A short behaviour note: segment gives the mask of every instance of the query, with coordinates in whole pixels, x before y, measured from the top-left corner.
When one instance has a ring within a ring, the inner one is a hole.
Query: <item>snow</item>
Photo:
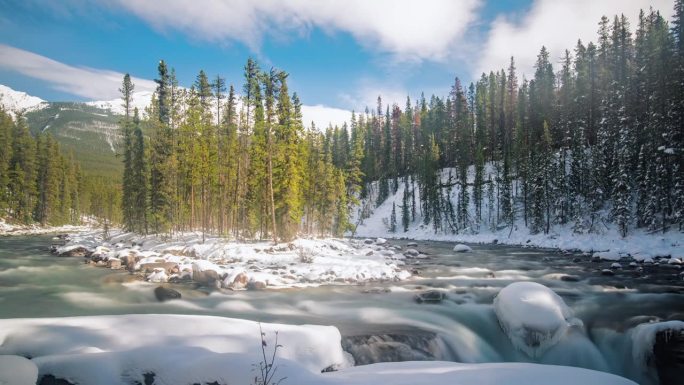
[[[84,103],[87,105],[110,111],[115,114],[124,115],[125,111],[123,105],[123,99],[121,98],[111,100],[93,101]],[[137,92],[133,92],[132,97],[131,112],[132,114],[133,109],[137,107],[141,116],[144,114],[145,110],[151,102],[153,92],[149,91],[139,91]]]
[[[653,354],[653,348],[656,341],[656,335],[660,332],[665,332],[672,333],[684,331],[684,321],[668,321],[664,322],[645,323],[638,325],[629,331],[632,342],[632,357],[635,362],[641,364],[643,368],[646,368],[649,360]]]
[[[42,375],[50,374],[74,383],[109,385],[142,382],[145,373],[154,373],[156,384],[206,383],[211,382],[243,384],[254,383],[254,365],[262,361],[259,323],[222,317],[180,315],[136,315],[0,320],[0,354],[27,355]],[[341,347],[341,335],[337,328],[329,326],[271,324],[261,323],[267,345],[266,350],[270,353],[278,333],[277,370],[276,379],[286,377],[285,383],[303,385],[366,385],[370,384],[423,385],[439,383],[460,384],[532,384],[635,385],[631,381],[606,373],[571,367],[518,363],[469,364],[446,362],[413,362],[385,363],[354,367]],[[328,367],[338,371],[322,373]],[[27,368],[32,367],[22,359]]]
[[[463,385],[497,385],[501,384],[518,385],[574,385],[578,384],[587,385],[597,384],[604,385],[635,385],[632,381],[613,375],[586,369],[582,369],[563,366],[520,363],[504,363],[470,364],[443,362],[423,362],[414,362],[386,363],[360,366],[326,374],[322,377],[331,377],[337,380],[334,384],[365,384],[419,385],[438,384]]]
[[[14,90],[11,88],[0,84],[0,103],[6,111],[14,113],[36,110],[43,108],[47,105],[47,102],[37,97],[29,95],[24,92]]]
[[[581,321],[574,318],[571,310],[557,294],[543,285],[532,282],[515,282],[502,289],[494,300],[494,310],[501,326],[515,347],[532,357],[540,357],[547,350],[563,338],[571,326],[581,326]]]
[[[393,204],[401,204],[405,185],[400,182],[397,192],[389,197],[379,206],[375,208],[364,207],[362,203],[353,213],[352,223],[358,223],[354,236],[364,238],[405,238],[416,240],[447,241],[474,244],[483,244],[496,242],[501,244],[530,246],[591,253],[597,253],[601,258],[617,260],[623,257],[630,257],[638,261],[646,260],[660,256],[670,256],[676,258],[684,258],[684,232],[672,231],[665,233],[653,233],[643,229],[631,229],[628,235],[623,238],[618,230],[613,224],[607,223],[595,232],[578,233],[574,231],[572,223],[552,226],[549,234],[531,234],[519,214],[512,230],[510,227],[491,230],[486,223],[482,223],[479,229],[469,228],[453,234],[451,231],[435,233],[432,224],[424,225],[418,206],[415,220],[410,223],[408,231],[404,232],[402,228],[393,233],[389,231],[387,223],[391,213]],[[485,180],[489,174],[494,177],[492,163],[486,165]],[[455,185],[451,198],[455,207],[459,188]],[[359,212],[367,210],[370,216],[359,222]],[[449,170],[445,168],[442,172],[442,182],[447,183]],[[472,165],[469,170],[469,183],[473,182],[474,170]],[[415,193],[416,203],[419,207],[420,198],[417,183]],[[471,200],[469,211],[470,218],[474,218],[474,205]],[[482,209],[483,217],[487,216],[487,203],[485,198]],[[376,198],[372,193],[368,202],[374,202]],[[370,190],[376,191],[377,187]]]
[[[19,225],[7,223],[4,219],[0,218],[0,236],[11,235],[34,235],[52,233],[74,233],[88,230],[92,227],[84,226],[67,225],[61,226],[41,226],[37,224],[27,225]]]
[[[14,319],[0,320],[0,354],[30,355],[42,374],[48,373],[75,383],[100,385],[128,383],[125,379],[141,379],[144,373],[153,372],[158,378],[177,383],[207,382],[230,378],[232,383],[251,383],[251,365],[261,361],[261,344],[259,326],[256,322],[222,317],[175,315],[125,315],[39,319]],[[327,367],[342,368],[350,365],[341,347],[341,335],[335,327],[312,325],[261,324],[269,348],[274,345],[275,332],[278,332],[278,343],[284,347],[278,350],[278,358],[287,374],[286,367],[301,373],[319,373]]]
[[[0,385],[34,385],[37,383],[38,375],[38,369],[34,362],[21,356],[11,355],[0,355]]]
[[[471,252],[472,250],[472,248],[466,245],[462,244],[457,244],[453,249],[453,251],[458,252]]]
[[[274,245],[268,242],[241,243],[216,237],[208,237],[203,243],[201,234],[191,233],[180,234],[170,241],[154,236],[143,237],[128,233],[117,233],[108,240],[102,239],[101,232],[92,231],[71,236],[69,242],[56,251],[61,253],[77,247],[83,247],[105,258],[127,258],[131,255],[138,259],[134,266],[136,270],[140,270],[150,263],[169,263],[177,268],[176,273],[155,265],[146,277],[148,281],[161,282],[188,276],[204,284],[214,284],[216,280],[221,281],[220,286],[226,289],[245,289],[244,281],[259,282],[255,287],[281,288],[315,286],[323,284],[353,284],[367,282],[405,280],[412,275],[405,269],[402,255],[396,255],[387,241],[381,244],[365,244],[361,242],[336,239],[298,239],[291,242]],[[241,282],[234,282],[242,272]]]

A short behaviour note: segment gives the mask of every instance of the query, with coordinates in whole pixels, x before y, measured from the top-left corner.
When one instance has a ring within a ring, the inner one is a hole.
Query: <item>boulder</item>
[[[151,272],[155,270],[160,268],[165,270],[169,274],[177,274],[179,271],[179,267],[177,263],[173,262],[155,262],[153,263],[145,263],[140,265],[140,270],[144,273]]]
[[[602,270],[601,271],[601,275],[608,276],[614,276],[615,274],[616,273],[612,270],[608,269],[604,269]]]
[[[417,294],[414,298],[417,303],[423,303],[434,304],[442,302],[446,297],[445,293],[437,290],[429,290],[429,291],[422,293]]]
[[[472,248],[466,245],[462,244],[458,244],[454,246],[453,251],[458,252],[471,252],[472,250]]]
[[[77,246],[77,247],[65,251],[58,255],[60,257],[88,257],[92,254],[91,253],[87,248],[81,246]]]
[[[387,243],[387,240],[383,238],[380,238],[380,237],[376,239],[375,242],[376,245],[383,245]]]
[[[570,282],[576,282],[580,281],[580,277],[575,275],[563,275],[560,277],[561,281]]]
[[[122,266],[122,262],[120,259],[112,258],[107,261],[107,265],[106,266],[111,269],[120,269]]]
[[[415,257],[419,255],[420,253],[415,249],[410,249],[412,248],[408,249],[404,252],[405,257],[406,256],[409,257]]]
[[[418,246],[417,242],[410,242],[405,245],[408,247],[416,247]]]
[[[265,282],[261,281],[256,281],[252,279],[246,284],[247,290],[261,290],[266,289],[267,285]]]
[[[249,277],[244,272],[240,272],[229,282],[224,281],[224,287],[229,289],[238,290],[246,288],[249,281]]]
[[[192,274],[193,281],[194,281],[203,285],[212,286],[216,285],[217,281],[221,281],[221,278],[217,272],[213,270],[207,269],[202,271],[197,265],[193,264],[193,269]]]
[[[173,289],[167,288],[163,286],[158,286],[154,291],[155,296],[159,302],[163,302],[168,300],[177,299],[181,299],[181,293]]]

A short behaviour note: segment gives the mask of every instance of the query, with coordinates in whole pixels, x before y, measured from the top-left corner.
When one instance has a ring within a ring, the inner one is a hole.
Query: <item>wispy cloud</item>
[[[628,17],[635,28],[638,14],[640,9],[648,10],[652,6],[667,15],[673,11],[673,0],[579,0],[569,1],[547,0],[535,0],[529,12],[517,21],[502,16],[493,21],[486,43],[472,75],[476,77],[481,73],[508,67],[511,55],[515,57],[520,72],[530,77],[534,72],[533,66],[540,48],[544,45],[550,52],[550,57],[554,62],[558,62],[566,49],[573,50],[579,37],[586,45],[589,41],[595,41],[600,17],[606,15],[611,19],[617,13],[621,13]]]
[[[389,54],[402,61],[439,60],[447,59],[454,44],[461,38],[475,19],[481,0],[434,0],[421,2],[413,0],[349,0],[345,1],[323,0],[205,0],[200,3],[190,0],[166,0],[162,6],[155,2],[131,0],[117,0],[124,8],[160,30],[177,30],[199,39],[215,42],[241,42],[257,52],[265,36],[277,37],[284,33],[306,33],[314,26],[333,33],[339,31],[350,33],[360,44],[373,51]]]
[[[0,69],[13,71],[29,77],[45,81],[51,88],[84,98],[99,100],[99,104],[110,106],[117,106],[121,104],[115,100],[121,97],[118,90],[122,82],[123,74],[115,71],[71,66],[37,54],[6,45],[0,44]],[[340,126],[351,117],[351,111],[320,105],[304,105],[302,109],[304,123],[308,126],[312,121],[320,128],[325,128],[329,124]],[[153,92],[156,87],[155,81],[133,77],[133,81],[137,92]],[[141,108],[150,101],[149,100],[139,102]]]
[[[71,66],[37,54],[0,43],[0,68],[6,70],[15,72],[25,76],[45,81],[51,88],[81,97],[92,99],[113,99],[119,96],[118,88],[120,87],[124,74],[115,71]],[[150,80],[133,78],[137,91],[151,91],[155,89],[155,83]]]

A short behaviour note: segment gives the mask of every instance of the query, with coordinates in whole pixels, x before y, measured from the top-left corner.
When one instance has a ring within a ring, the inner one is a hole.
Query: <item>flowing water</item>
[[[610,262],[592,262],[589,256],[565,254],[550,250],[494,245],[474,245],[471,253],[452,252],[453,243],[419,242],[415,248],[428,255],[426,259],[407,260],[407,267],[416,273],[410,280],[399,282],[379,282],[356,286],[325,286],[314,288],[228,292],[187,285],[171,286],[183,294],[182,300],[159,303],[152,292],[157,285],[131,280],[129,273],[86,266],[80,258],[58,258],[48,253],[51,236],[0,237],[0,318],[46,317],[140,313],[168,313],[224,316],[268,322],[325,324],[337,326],[343,335],[343,347],[361,364],[383,361],[414,360],[448,360],[462,362],[532,362],[577,366],[611,372],[631,378],[643,384],[658,383],[653,367],[649,372],[633,361],[628,330],[637,324],[649,320],[684,319],[684,284],[677,268],[665,264],[644,266],[641,273],[625,264],[614,276],[601,275],[600,270],[610,266]],[[573,329],[565,339],[538,358],[531,358],[515,348],[500,327],[492,306],[493,299],[502,287],[519,280],[531,280],[548,286],[561,296],[584,324],[584,329]],[[674,359],[661,377],[672,375],[676,378],[682,374],[682,340],[675,338],[676,346],[664,346],[665,354]],[[408,241],[391,241],[405,249]],[[416,300],[421,294],[426,301]]]

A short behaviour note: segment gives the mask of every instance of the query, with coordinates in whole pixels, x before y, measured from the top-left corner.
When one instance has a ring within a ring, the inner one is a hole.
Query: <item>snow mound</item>
[[[551,347],[561,340],[571,326],[581,326],[581,321],[573,317],[571,310],[558,295],[544,285],[532,282],[515,282],[502,289],[494,300],[494,310],[502,328],[516,348],[524,352],[531,357],[540,357]]]
[[[38,368],[32,361],[23,357],[14,355],[0,355],[0,385],[34,385],[37,383],[38,375]]]
[[[30,355],[41,374],[50,374],[80,384],[118,385],[142,380],[144,373],[154,373],[158,379],[174,379],[173,383],[201,383],[230,379],[230,383],[250,383],[253,378],[252,365],[262,361],[259,324],[252,321],[206,316],[166,315],[125,315],[39,319],[0,319],[0,354]],[[274,345],[276,332],[278,332],[278,360],[284,375],[288,375],[288,368],[304,375],[319,373],[328,367],[341,368],[349,365],[341,346],[341,336],[337,328],[331,326],[270,324],[261,324],[269,353]]]
[[[586,369],[564,366],[532,364],[528,363],[503,363],[469,364],[462,363],[414,361],[386,363],[358,366],[322,375],[323,379],[336,379],[335,384],[359,385],[364,384],[418,385],[439,384],[462,385],[498,385],[502,384],[517,385],[578,385],[637,385],[634,382],[612,374]]]
[[[684,321],[667,321],[665,322],[644,323],[637,326],[629,331],[632,342],[632,357],[635,362],[640,364],[645,368],[648,364],[649,360],[653,357],[653,350],[656,340],[656,335],[661,332],[670,334],[684,331]]]
[[[458,252],[471,252],[472,250],[472,248],[466,245],[462,244],[458,244],[454,246],[453,251]]]

